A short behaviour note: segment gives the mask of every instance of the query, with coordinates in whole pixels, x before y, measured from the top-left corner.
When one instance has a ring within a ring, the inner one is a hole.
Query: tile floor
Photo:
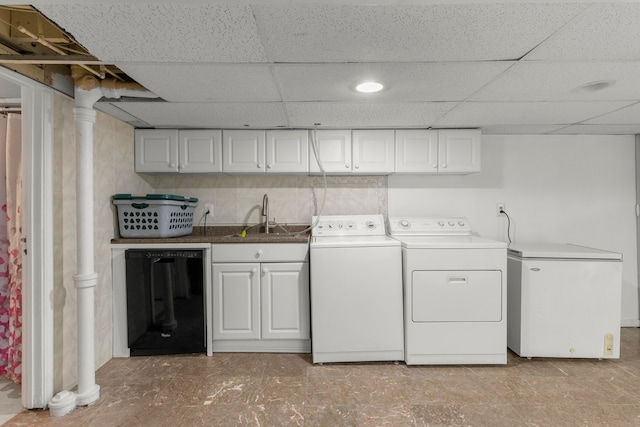
[[[21,399],[21,386],[5,378],[0,377],[0,425],[11,419],[23,409]]]
[[[621,358],[617,360],[555,359],[522,359],[510,353],[507,366],[424,366],[408,367],[402,363],[335,364],[313,365],[309,354],[272,354],[218,353],[211,357],[196,355],[140,357],[111,360],[96,373],[97,382],[101,387],[101,398],[91,406],[78,408],[66,416],[56,419],[43,410],[23,411],[4,425],[9,426],[326,426],[427,426],[431,425],[510,426],[640,426],[640,328],[624,328],[622,332]]]

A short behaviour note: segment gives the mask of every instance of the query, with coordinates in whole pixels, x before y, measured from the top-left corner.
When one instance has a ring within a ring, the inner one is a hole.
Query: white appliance
[[[402,289],[401,251],[399,242],[386,236],[384,218],[380,215],[350,215],[346,216],[321,216],[316,227],[312,231],[310,250],[312,357],[313,363],[371,361],[394,361],[403,360],[403,312]],[[317,217],[312,217],[312,224],[316,223]]]
[[[436,218],[404,217],[390,219],[390,234],[402,243],[403,266],[405,347],[405,361],[407,365],[424,364],[505,364],[507,356],[506,330],[506,287],[507,247],[506,243],[474,236],[467,218]]]
[[[575,245],[546,243],[518,243],[510,245],[508,252],[508,347],[522,357],[619,358],[621,310],[622,254]]]

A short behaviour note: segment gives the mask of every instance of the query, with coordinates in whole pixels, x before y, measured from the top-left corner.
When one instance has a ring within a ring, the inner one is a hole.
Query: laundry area
[[[0,44],[12,44],[0,58],[0,76],[19,89],[24,161],[24,224],[16,249],[23,257],[23,367],[19,396],[24,410],[9,424],[50,424],[358,425],[634,425],[640,415],[640,395],[638,249],[640,138],[637,34],[640,6],[633,2],[386,2],[382,4],[324,1],[304,5],[290,2],[106,2],[90,5],[71,0],[0,7]]]

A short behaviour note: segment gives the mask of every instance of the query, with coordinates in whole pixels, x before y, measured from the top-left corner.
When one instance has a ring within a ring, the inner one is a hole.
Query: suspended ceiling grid
[[[104,64],[112,64],[160,97],[158,101],[102,100],[99,107],[139,127],[220,128],[311,128],[316,122],[327,128],[431,127],[436,128],[481,128],[483,133],[640,134],[640,2],[581,2],[573,1],[500,3],[489,1],[453,2],[433,1],[411,2],[386,1],[379,5],[327,0],[301,4],[289,1],[221,2],[111,2],[89,3],[80,0],[36,1],[32,4]],[[352,88],[363,79],[376,79],[386,86],[378,94],[359,94]],[[583,84],[607,81],[611,85],[597,91],[579,90]]]

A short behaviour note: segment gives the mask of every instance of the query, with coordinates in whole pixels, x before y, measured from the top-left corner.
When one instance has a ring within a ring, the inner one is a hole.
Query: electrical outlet
[[[505,204],[503,203],[497,203],[496,206],[496,212],[497,216],[500,216],[504,214],[502,212],[505,208]]]
[[[209,212],[208,213],[207,216],[211,218],[214,216],[214,204],[212,203],[208,204],[205,204],[205,213]]]

